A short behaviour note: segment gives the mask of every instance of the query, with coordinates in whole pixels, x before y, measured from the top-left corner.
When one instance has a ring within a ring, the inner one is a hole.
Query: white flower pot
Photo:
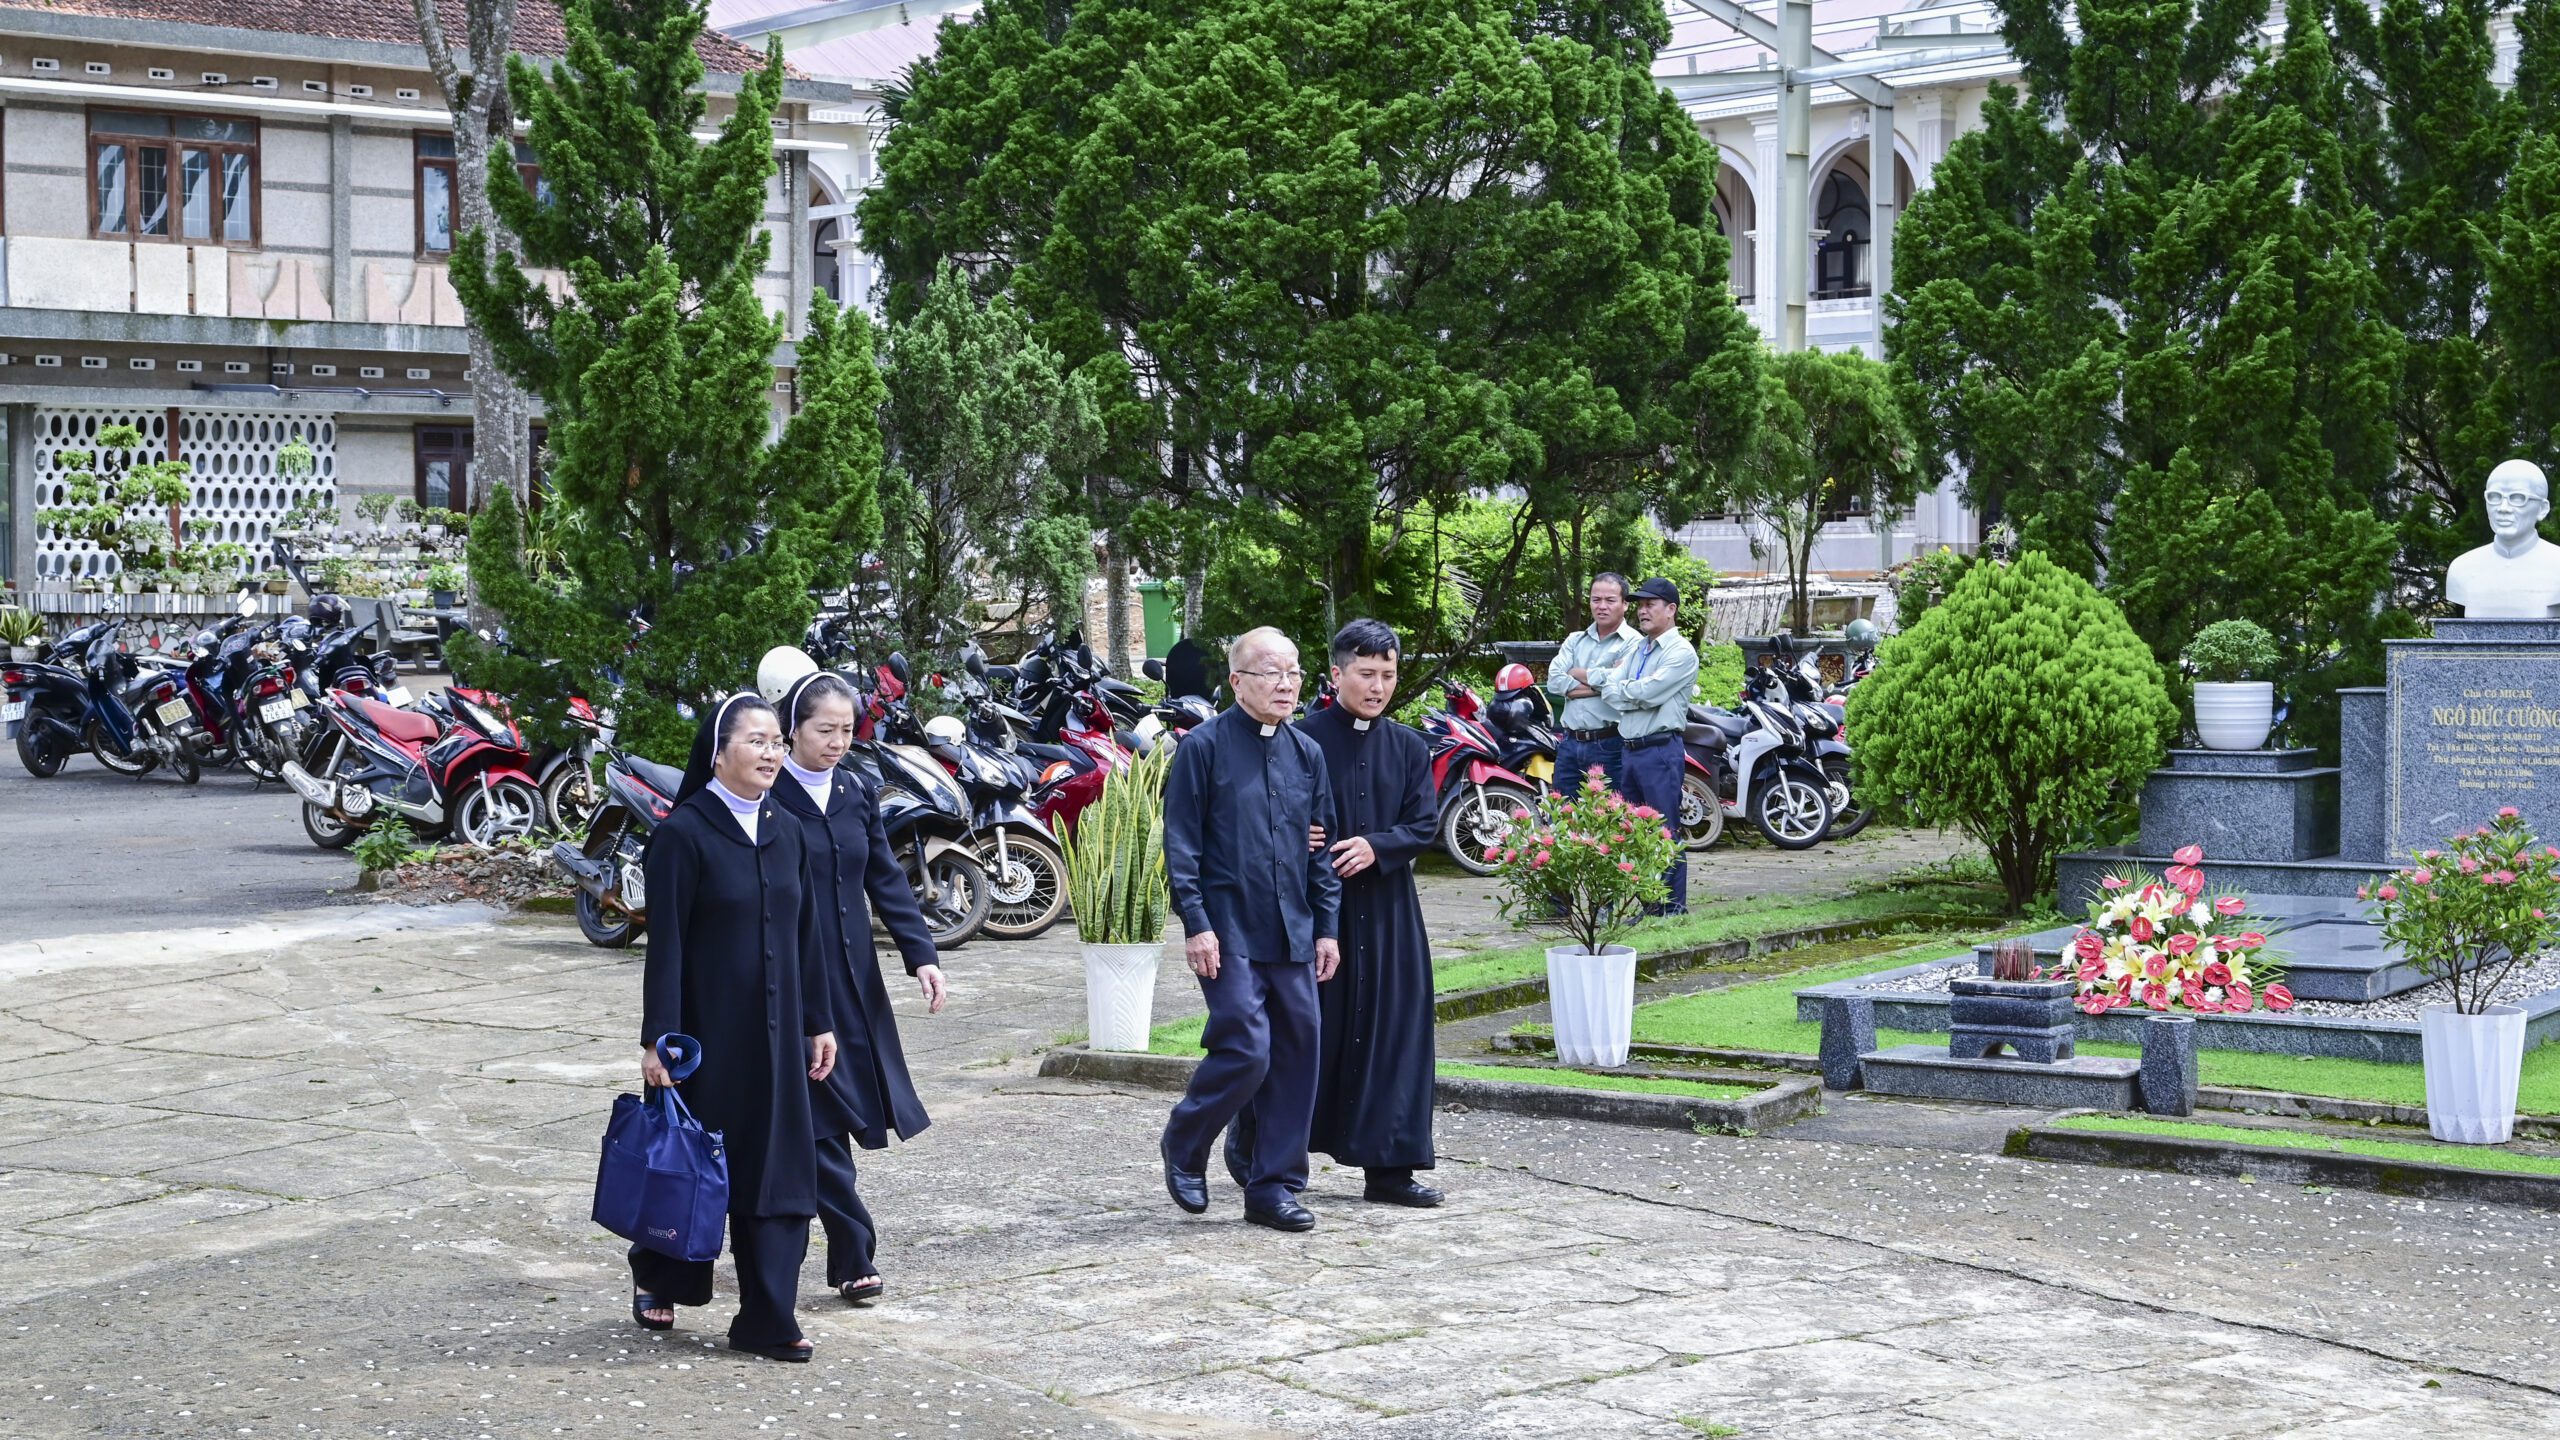
[[[2243,682],[2197,682],[2193,689],[2197,735],[2204,748],[2223,751],[2248,751],[2263,747],[2273,724],[2274,687],[2271,681]]]
[[[1573,947],[1551,947],[1546,951],[1549,999],[1558,1059],[1570,1065],[1620,1066],[1627,1062],[1631,1040],[1636,954],[1632,947],[1611,945],[1594,955]]]
[[[20,664],[34,661],[37,652],[36,647],[29,645],[14,645],[9,647],[9,659]]]
[[[2504,1144],[2511,1138],[2516,1111],[2525,1038],[2525,1013],[2519,1005],[2491,1005],[2481,1015],[2463,1014],[2447,1003],[2424,1007],[2421,1012],[2422,1056],[2430,1134],[2440,1141],[2474,1144]]]
[[[1142,1052],[1149,1048],[1153,995],[1163,949],[1159,943],[1139,944],[1086,944],[1083,948],[1088,1019],[1088,1044],[1091,1049]]]

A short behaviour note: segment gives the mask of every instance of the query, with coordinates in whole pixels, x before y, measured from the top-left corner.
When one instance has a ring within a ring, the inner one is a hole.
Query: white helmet
[[[756,689],[770,703],[779,705],[792,685],[802,677],[817,671],[820,667],[804,650],[793,646],[777,646],[767,651],[760,661],[756,673]]]
[[[939,715],[925,721],[923,731],[929,742],[951,745],[962,744],[966,738],[965,726],[959,717],[951,715]]]

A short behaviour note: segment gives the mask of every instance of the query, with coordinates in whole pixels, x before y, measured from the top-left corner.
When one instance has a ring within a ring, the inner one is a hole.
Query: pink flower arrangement
[[[1631,927],[1649,905],[1661,905],[1668,891],[1663,876],[1680,852],[1655,809],[1633,805],[1601,781],[1569,797],[1560,791],[1547,795],[1532,818],[1516,826],[1495,855],[1497,880],[1504,886],[1503,913],[1522,927],[1554,919],[1588,953],[1597,953]]]
[[[2359,898],[2373,900],[2386,937],[2411,960],[2448,985],[2455,1010],[2475,1015],[2497,1000],[2502,982],[2516,967],[2560,943],[2560,928],[2550,916],[2560,909],[2560,848],[2542,843],[2526,830],[2518,806],[2500,806],[2493,824],[2454,835],[2443,849],[2418,852],[2411,864],[2358,890]]]
[[[2069,945],[2079,990],[2075,1003],[2085,1014],[2096,1015],[2138,1003],[2152,1010],[2182,1009],[2201,1014],[2245,1014],[2262,1003],[2270,1010],[2290,1009],[2294,998],[2281,984],[2270,984],[2276,968],[2264,954],[2265,934],[2242,928],[2247,922],[2248,900],[2238,893],[2210,893],[2200,845],[2180,847],[2158,878],[2108,876],[2084,926]]]

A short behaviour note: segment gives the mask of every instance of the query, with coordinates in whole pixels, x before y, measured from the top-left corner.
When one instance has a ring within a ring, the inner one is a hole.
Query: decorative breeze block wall
[[[289,511],[313,494],[336,501],[335,419],[328,414],[287,414],[258,410],[179,409],[178,455],[191,465],[193,497],[181,519],[215,526],[207,540],[244,544],[253,554],[252,568],[264,568],[274,526]],[[67,487],[55,456],[62,450],[94,450],[99,430],[120,423],[133,425],[143,436],[137,462],[168,459],[169,410],[62,406],[35,411],[33,495],[37,509],[64,505]],[[85,576],[112,577],[120,567],[116,557],[88,542],[39,526],[35,573],[42,579],[70,584]],[[289,478],[278,475],[275,456],[297,435],[313,450],[312,473]]]

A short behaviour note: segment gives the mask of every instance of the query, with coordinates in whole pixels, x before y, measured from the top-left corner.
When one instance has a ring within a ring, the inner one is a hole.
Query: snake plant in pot
[[[1161,747],[1122,774],[1112,777],[1099,794],[1058,837],[1064,857],[1067,889],[1083,951],[1086,976],[1089,1045],[1096,1050],[1144,1051],[1148,1048],[1154,988],[1170,900],[1163,844],[1162,795],[1173,751]]]

